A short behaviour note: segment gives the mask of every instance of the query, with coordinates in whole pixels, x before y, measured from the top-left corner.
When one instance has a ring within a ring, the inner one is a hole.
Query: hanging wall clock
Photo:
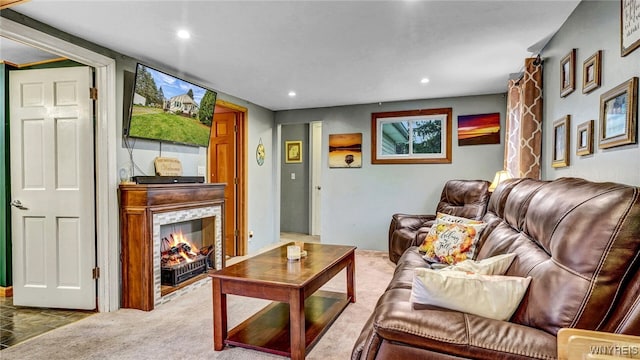
[[[256,149],[256,160],[258,165],[261,166],[264,164],[265,156],[265,149],[261,139],[260,137],[259,143]]]

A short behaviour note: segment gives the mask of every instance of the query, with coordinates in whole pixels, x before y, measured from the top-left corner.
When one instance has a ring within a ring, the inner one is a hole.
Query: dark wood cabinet
[[[159,253],[159,249],[154,249],[153,232],[153,214],[215,206],[221,206],[221,217],[224,212],[224,192],[225,184],[195,183],[189,184],[123,184],[119,185],[122,280],[121,303],[122,308],[133,308],[148,311],[154,309],[154,294],[157,289],[154,280],[154,253]],[[220,248],[215,251],[221,251],[221,263],[224,268],[224,241],[220,241]],[[224,228],[224,220],[219,222]],[[224,229],[220,228],[221,233],[224,234]]]

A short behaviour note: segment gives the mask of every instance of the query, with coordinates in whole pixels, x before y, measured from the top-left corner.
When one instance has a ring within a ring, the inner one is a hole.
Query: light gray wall
[[[309,124],[292,124],[282,126],[281,134],[281,147],[282,151],[281,158],[281,195],[280,230],[284,232],[293,232],[307,234],[309,233],[309,195],[310,185],[309,128]],[[286,150],[285,145],[286,141],[297,141],[302,140],[302,163],[285,163]],[[293,179],[291,174],[295,174],[295,179]]]
[[[598,124],[601,95],[611,89],[635,76],[640,76],[640,48],[625,57],[621,57],[620,48],[620,1],[582,1],[541,54],[544,60],[544,115],[542,167],[543,179],[553,179],[569,176],[581,177],[596,181],[611,181],[640,186],[640,151],[637,144],[607,149],[597,149],[597,141],[599,134]],[[570,167],[552,169],[551,162],[553,143],[553,121],[567,115],[571,115]],[[602,86],[588,94],[582,94],[582,70],[583,62],[598,50],[603,50],[602,65]],[[560,98],[560,61],[573,48],[577,48],[576,75],[576,90],[565,98]],[[575,154],[577,125],[588,120],[594,120],[594,154],[580,157]]]
[[[503,137],[506,102],[505,94],[490,95],[441,99],[423,100],[286,111],[279,111],[275,113],[276,124],[308,123],[312,121],[322,121],[322,181],[321,242],[332,244],[352,244],[361,249],[388,250],[387,232],[392,214],[400,212],[418,214],[433,213],[445,182],[451,179],[481,179],[492,180],[495,172],[503,168],[504,143],[493,145],[457,146],[457,116],[463,115],[499,112],[501,119],[501,138]],[[452,164],[371,165],[371,113],[378,112],[436,108],[453,107]],[[328,134],[353,133],[363,132],[363,168],[337,169],[328,167]]]

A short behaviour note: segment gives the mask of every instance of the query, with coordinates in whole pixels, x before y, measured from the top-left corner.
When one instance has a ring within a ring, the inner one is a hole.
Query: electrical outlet
[[[197,175],[200,176],[205,176],[206,168],[205,166],[198,166],[197,171]]]

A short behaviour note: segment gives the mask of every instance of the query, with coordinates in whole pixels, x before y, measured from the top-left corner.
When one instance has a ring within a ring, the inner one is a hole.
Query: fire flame
[[[199,250],[192,244],[188,241],[181,231],[174,234],[170,234],[170,238],[163,238],[162,249],[161,248],[163,262],[166,262],[166,265],[175,265],[184,262],[193,262],[199,254]]]

